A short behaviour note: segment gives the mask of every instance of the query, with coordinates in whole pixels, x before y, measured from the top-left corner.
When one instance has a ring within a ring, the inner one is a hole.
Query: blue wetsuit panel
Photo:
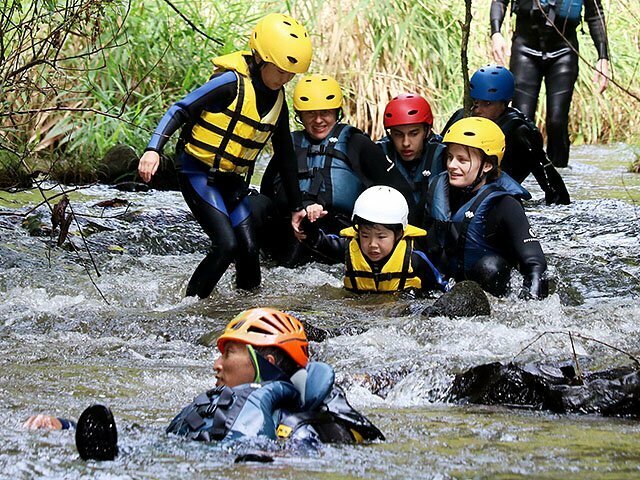
[[[172,105],[162,118],[156,128],[146,149],[161,152],[171,135],[179,128],[190,120],[195,121],[205,108],[210,112],[220,112],[229,106],[235,96],[237,78],[235,73],[231,71],[215,74],[206,84],[189,93],[186,97]]]
[[[230,213],[228,212],[222,196],[219,190],[214,186],[208,184],[208,173],[209,167],[185,152],[183,152],[181,156],[182,173],[187,177],[194,190],[200,197],[205,202],[222,213],[229,217],[232,227],[236,227],[252,213],[249,204],[248,199],[244,198],[234,210]]]

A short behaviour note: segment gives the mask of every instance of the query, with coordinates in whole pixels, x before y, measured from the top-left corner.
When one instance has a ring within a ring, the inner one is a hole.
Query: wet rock
[[[204,346],[210,347],[216,345],[217,338],[224,332],[218,330],[214,330],[205,333],[198,338],[197,343]]]
[[[448,292],[444,294],[432,305],[422,311],[422,315],[431,316],[464,317],[486,315],[490,315],[491,311],[489,301],[486,294],[480,285],[473,281],[466,280],[455,284],[453,288]]]
[[[523,365],[495,362],[474,367],[455,377],[451,391],[451,400],[479,404],[514,406],[539,410],[548,410],[558,413],[595,413],[607,416],[621,416],[640,417],[640,370],[630,366],[594,372],[588,372],[578,377],[571,363],[567,362],[550,365],[533,363]]]
[[[349,326],[349,325],[333,328],[326,329],[314,326],[306,321],[302,321],[308,341],[322,342],[329,338],[345,335],[357,335],[366,331],[366,328],[358,326]]]
[[[101,182],[112,185],[117,188],[123,191],[145,191],[151,188],[159,190],[179,190],[177,179],[177,174],[172,160],[168,157],[164,155],[160,155],[160,164],[156,173],[149,184],[142,182],[138,175],[137,170],[139,158],[134,149],[126,145],[116,145],[109,150],[102,159],[99,169],[99,177]]]
[[[24,218],[22,222],[22,227],[28,231],[29,235],[39,237],[51,236],[52,232],[50,225],[44,222],[44,215],[40,213],[35,213],[37,214],[30,215]]]

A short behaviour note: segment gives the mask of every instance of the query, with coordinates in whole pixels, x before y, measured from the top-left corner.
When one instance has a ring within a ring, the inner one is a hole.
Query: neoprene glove
[[[523,284],[523,288],[519,295],[520,298],[529,299],[545,299],[548,295],[548,281],[541,272],[534,271],[525,276]]]

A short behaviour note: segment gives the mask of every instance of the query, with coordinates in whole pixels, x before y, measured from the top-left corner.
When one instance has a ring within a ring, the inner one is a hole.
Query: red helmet
[[[427,100],[418,94],[414,93],[405,93],[397,96],[390,101],[387,105],[384,112],[384,127],[387,128],[404,125],[425,123],[423,124],[433,125],[433,116],[431,108]]]
[[[270,346],[279,348],[301,367],[305,367],[308,362],[308,343],[303,325],[297,318],[278,310],[270,308],[254,308],[240,313],[228,324],[224,332],[217,340],[217,345],[220,352],[224,354],[225,344],[229,341],[236,341],[258,347],[266,347]]]

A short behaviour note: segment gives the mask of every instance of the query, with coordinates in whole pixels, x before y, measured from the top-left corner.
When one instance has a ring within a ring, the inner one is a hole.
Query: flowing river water
[[[420,310],[434,300],[391,296],[354,296],[341,289],[341,267],[313,264],[295,270],[263,264],[263,284],[257,292],[236,291],[231,268],[208,300],[183,299],[186,283],[208,244],[178,192],[123,193],[100,185],[71,193],[71,204],[80,221],[100,276],[96,274],[73,224],[71,237],[80,254],[67,245],[56,249],[48,237],[31,236],[23,225],[25,212],[42,200],[39,192],[0,193],[0,363],[0,421],[4,429],[0,460],[0,477],[7,478],[399,478],[640,478],[640,423],[636,420],[452,404],[446,395],[454,375],[474,365],[494,361],[553,361],[573,358],[567,334],[547,334],[526,348],[541,332],[579,332],[640,357],[640,176],[626,173],[634,154],[628,145],[574,147],[570,168],[561,171],[574,200],[570,206],[546,207],[536,184],[527,182],[535,198],[525,208],[542,243],[556,285],[554,294],[544,301],[491,298],[491,316],[455,319],[421,317]],[[271,464],[233,464],[240,447],[204,444],[167,437],[163,432],[170,419],[194,396],[212,386],[215,348],[202,345],[201,337],[210,332],[218,333],[238,311],[255,306],[272,306],[292,312],[317,327],[366,327],[365,333],[345,334],[311,346],[313,358],[331,363],[352,404],[363,411],[387,435],[387,442],[363,446],[326,446],[315,452],[276,451]],[[84,462],[76,455],[73,432],[30,432],[20,426],[30,414],[44,412],[75,419],[86,406],[96,402],[111,405],[119,427],[121,453],[114,462]],[[576,352],[583,366],[596,369],[630,363],[627,357],[599,343],[576,339]],[[130,201],[130,207],[97,208],[96,203],[116,197]],[[49,210],[43,205],[36,210],[44,224],[49,224]]]

